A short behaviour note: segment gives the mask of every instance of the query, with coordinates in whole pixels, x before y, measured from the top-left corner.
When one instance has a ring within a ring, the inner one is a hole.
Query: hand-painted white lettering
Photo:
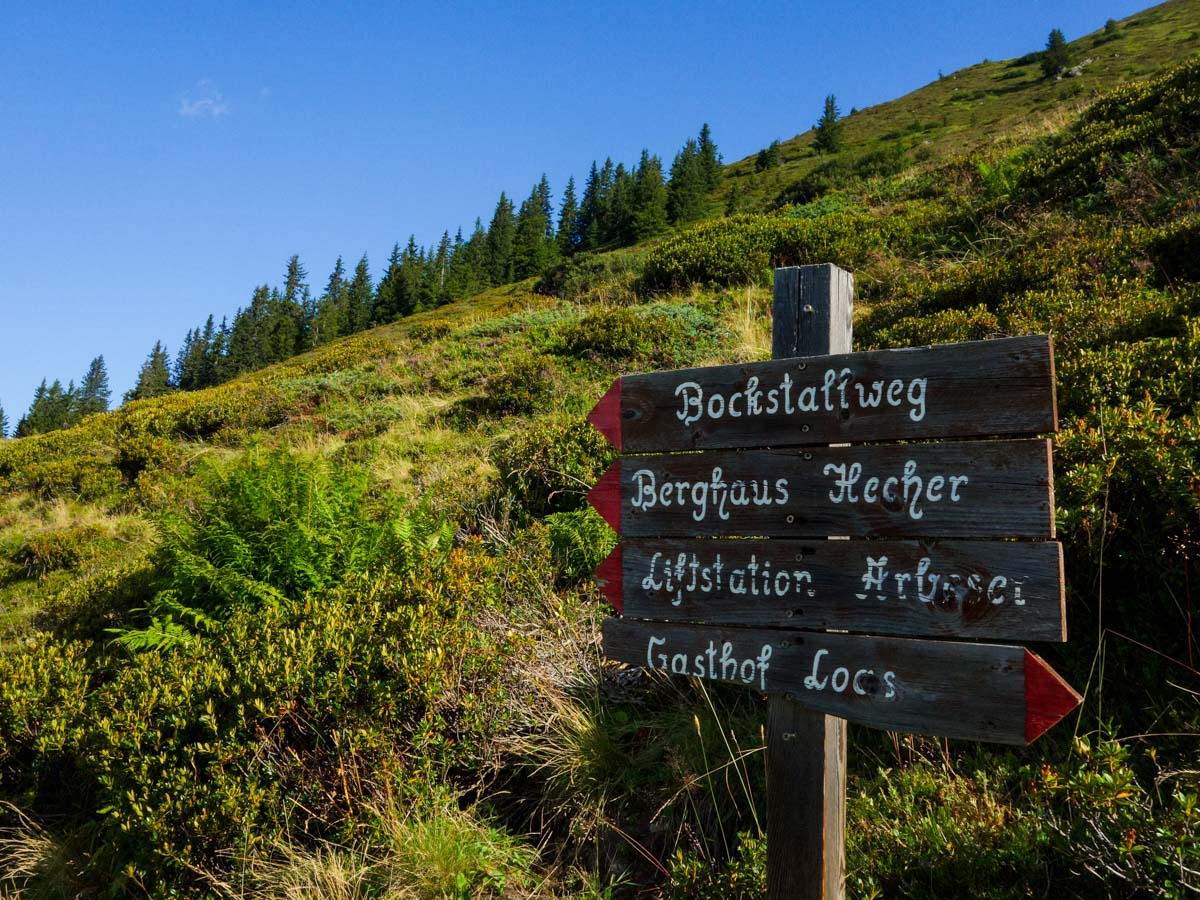
[[[985,603],[1000,605],[1009,602],[1016,606],[1026,605],[1019,589],[1023,582],[1005,575],[990,576],[977,572],[934,572],[931,556],[920,557],[913,571],[888,571],[889,560],[887,556],[876,558],[866,555],[864,562],[864,570],[860,578],[863,591],[853,596],[864,601],[873,598],[881,602],[916,600],[925,605],[935,604],[939,609],[950,611]],[[910,582],[916,589],[915,599],[906,590]],[[1011,597],[1008,589],[1012,585]]]
[[[866,561],[867,569],[861,579],[865,593],[856,594],[857,599],[866,600],[871,591],[882,591],[887,574],[888,557],[884,555],[876,559],[868,556]],[[885,600],[886,596],[881,593],[876,595],[879,600]]]
[[[912,459],[905,461],[901,477],[890,476],[882,480],[882,500],[887,505],[901,499],[908,517],[919,521],[925,513],[922,503],[938,503],[946,501],[943,489],[947,479],[942,476],[934,476],[927,481],[918,472],[917,462]],[[877,492],[882,479],[872,476],[866,480],[861,496],[855,491],[863,475],[862,463],[854,462],[849,464],[830,462],[823,467],[823,475],[834,478],[834,486],[828,492],[829,500],[836,504],[879,503],[879,496]],[[969,482],[969,476],[948,476],[951,487],[949,502],[958,502],[962,499],[959,495],[959,487]],[[897,486],[903,490],[897,498]]]
[[[703,389],[695,382],[688,381],[678,385],[674,395],[682,397],[683,407],[675,413],[685,426],[690,425],[699,420],[703,414]]]
[[[675,416],[686,427],[706,418],[715,421],[727,416],[736,418],[783,414],[847,411],[853,413],[879,409],[885,405],[896,408],[907,407],[909,418],[915,422],[923,421],[927,410],[928,378],[920,377],[910,379],[866,380],[852,368],[826,369],[819,376],[819,382],[805,384],[794,381],[790,372],[784,372],[774,386],[762,390],[759,376],[751,376],[742,390],[708,392],[696,381],[685,381],[677,385],[674,392],[679,401]]]
[[[647,666],[651,668],[655,668],[654,657],[654,651],[656,647],[666,643],[666,639],[652,636],[648,640],[647,655]]]
[[[861,696],[879,696],[881,681],[876,675],[874,669],[860,668],[852,672],[848,666],[838,666],[828,675],[822,677],[820,673],[823,658],[829,655],[829,650],[820,647],[813,655],[811,672],[805,676],[803,684],[806,689],[820,691],[828,689],[840,694],[852,687],[854,694]],[[897,678],[893,671],[888,671],[883,674],[882,685],[884,692],[882,699],[893,699],[896,695],[895,683]]]
[[[705,521],[712,505],[716,505],[716,515],[724,522],[730,518],[730,507],[785,505],[789,500],[788,479],[782,478],[775,481],[773,490],[769,479],[736,480],[731,483],[724,482],[722,467],[714,467],[709,481],[668,481],[659,485],[654,470],[638,469],[632,476],[634,494],[630,501],[632,508],[638,511],[647,511],[656,507],[692,506],[692,516],[695,521]]]
[[[725,573],[726,565],[719,552],[711,556],[690,552],[680,552],[673,558],[659,550],[650,556],[641,584],[642,589],[649,595],[667,599],[673,607],[680,607],[684,600],[727,590],[730,594],[782,599],[803,593],[809,597],[815,596],[812,573],[802,569],[775,567],[771,560],[762,558],[756,553],[750,554],[748,562]]]
[[[709,641],[707,647],[698,653],[694,653],[692,648],[682,648],[671,653],[655,651],[668,643],[667,638],[650,636],[647,645],[646,665],[650,668],[717,681],[739,681],[744,684],[752,684],[757,680],[761,690],[767,690],[766,676],[774,650],[771,644],[762,645],[756,656],[738,657],[732,642],[723,642],[718,650],[715,641]]]

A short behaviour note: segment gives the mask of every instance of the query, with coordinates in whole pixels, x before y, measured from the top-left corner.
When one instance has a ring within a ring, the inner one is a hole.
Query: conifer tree
[[[305,337],[303,309],[301,305],[273,288],[267,304],[267,314],[263,325],[259,347],[259,355],[252,368],[269,365],[289,358],[302,350]]]
[[[486,288],[488,281],[486,261],[487,234],[480,219],[476,218],[471,236],[455,252],[452,262],[456,295],[460,297],[470,296]]]
[[[372,323],[376,325],[383,324],[393,321],[398,317],[398,296],[402,255],[400,245],[395,243],[390,254],[388,264],[377,287],[372,310]]]
[[[173,370],[173,382],[181,390],[195,390],[198,386],[199,370],[203,355],[203,347],[199,346],[200,333],[198,329],[194,329],[186,334],[175,360]]]
[[[293,255],[288,261],[285,273],[285,281],[283,299],[290,303],[301,304],[308,289],[308,285],[305,280],[307,276],[307,272],[301,264],[298,255]]]
[[[207,318],[199,340],[200,350],[200,359],[197,375],[197,387],[201,389],[213,386],[218,383],[218,371],[223,350],[220,334],[214,325],[214,317],[210,314]]]
[[[100,355],[92,360],[86,373],[78,393],[77,410],[80,418],[96,413],[107,411],[111,393],[104,358]]]
[[[333,340],[345,332],[344,319],[346,311],[346,285],[344,277],[345,273],[342,258],[339,254],[328,280],[326,290],[316,304],[316,311],[311,324],[309,339],[310,346],[315,347]]]
[[[534,186],[529,197],[522,204],[515,223],[513,243],[513,275],[518,280],[539,274],[555,262],[557,248],[553,239],[552,210],[549,184],[544,174],[541,181]]]
[[[562,204],[560,209],[556,239],[560,255],[565,257],[573,254],[579,249],[577,227],[577,221],[579,214],[579,210],[575,193],[575,185],[573,176],[568,179],[564,194]]]
[[[211,385],[220,384],[232,377],[229,373],[228,365],[231,329],[225,317],[223,317],[220,327],[216,331],[212,348],[212,370]]]
[[[823,112],[814,129],[814,148],[821,153],[834,153],[841,149],[842,143],[842,124],[835,96],[831,94],[826,97]]]
[[[356,333],[370,326],[373,298],[372,282],[370,278],[368,256],[364,253],[356,266],[354,274],[346,290],[346,302],[347,310],[346,323],[347,333]]]
[[[575,233],[573,237],[577,250],[594,250],[598,244],[597,231],[603,197],[604,188],[601,182],[601,176],[597,164],[593,160],[585,187],[576,221]]]
[[[60,383],[56,380],[51,390],[52,428],[57,429],[69,427],[77,423],[80,418],[78,410],[78,393],[74,381],[70,380],[66,389],[62,389]],[[58,393],[53,392],[58,387]]]
[[[35,393],[34,399],[26,415],[19,421],[15,435],[20,437],[47,432],[68,427],[76,422],[77,396],[73,380],[65,390],[57,378],[48,388],[44,378]]]
[[[708,123],[703,123],[697,146],[699,159],[699,168],[701,172],[706,193],[716,189],[720,184],[722,175],[721,157],[711,136],[711,131]]]
[[[167,348],[157,341],[140,370],[136,384],[124,397],[125,401],[146,399],[168,393],[173,389],[171,379]]]
[[[432,258],[432,270],[431,277],[433,305],[440,306],[452,299],[450,271],[450,264],[453,248],[448,230],[443,232],[436,252]],[[457,237],[461,245],[461,231]]]
[[[487,233],[486,248],[486,268],[489,280],[492,285],[501,285],[512,281],[513,263],[513,244],[515,233],[515,226],[512,202],[508,200],[506,194],[502,192]]]
[[[768,147],[760,151],[757,156],[755,165],[756,171],[761,172],[779,166],[781,161],[781,153],[780,142],[774,139]]]
[[[612,184],[605,207],[601,236],[604,246],[624,246],[633,242],[633,225],[635,209],[635,184],[634,175],[625,168],[624,164],[618,164],[613,175]]]
[[[26,413],[18,422],[15,432],[15,437],[23,437],[40,432],[39,426],[45,421],[45,403],[48,390],[46,379],[43,379],[37,389],[29,409]]]
[[[315,313],[309,286],[306,281],[307,273],[296,254],[289,259],[286,270],[283,295],[276,294],[278,301],[273,307],[269,329],[272,335],[269,359],[263,361],[260,365],[281,361],[307,348],[308,331]]]
[[[633,218],[631,232],[631,242],[641,241],[665,231],[667,227],[667,207],[668,191],[663,177],[662,162],[657,156],[650,155],[647,149],[643,149],[634,180],[633,201]]]
[[[1058,76],[1070,66],[1070,59],[1069,50],[1063,32],[1056,28],[1049,33],[1046,46],[1041,59],[1041,67],[1045,78],[1054,78]]]
[[[255,287],[249,307],[237,310],[229,335],[223,376],[228,379],[262,365],[264,340],[269,309],[271,290],[266,284]]]
[[[396,290],[396,318],[407,317],[422,308],[422,293],[425,265],[424,254],[415,241],[415,235],[411,235],[402,254]]]
[[[673,225],[696,220],[703,215],[706,188],[705,177],[700,164],[699,148],[695,140],[689,139],[682,150],[676,155],[671,168],[668,192],[667,210],[669,219]]]
[[[8,420],[2,405],[0,405],[0,441],[6,438],[8,434],[9,424]]]

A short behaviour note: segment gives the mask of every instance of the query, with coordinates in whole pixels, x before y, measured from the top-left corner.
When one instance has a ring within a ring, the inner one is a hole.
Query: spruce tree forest
[[[150,398],[175,390],[196,390],[221,384],[239,375],[275,363],[343,337],[503,285],[541,275],[573,256],[629,246],[664,233],[669,227],[698,220],[707,212],[708,198],[721,182],[721,157],[706,123],[696,139],[689,139],[674,158],[669,174],[665,176],[661,159],[645,150],[632,169],[608,159],[599,167],[593,162],[578,200],[573,178],[567,181],[556,217],[552,190],[544,175],[518,207],[502,192],[486,230],[478,218],[469,237],[445,231],[436,247],[420,247],[412,235],[403,247],[396,242],[379,282],[373,282],[365,253],[349,273],[340,255],[319,294],[310,286],[308,273],[296,255],[287,260],[281,288],[264,284],[254,289],[249,304],[217,322],[214,314],[184,336],[173,359],[163,341],[154,344],[124,401]],[[85,415],[108,410],[107,380],[101,355],[93,362],[79,388],[56,381],[38,386],[27,413],[16,424],[15,437],[73,426]],[[0,439],[7,433],[7,425],[0,422]]]

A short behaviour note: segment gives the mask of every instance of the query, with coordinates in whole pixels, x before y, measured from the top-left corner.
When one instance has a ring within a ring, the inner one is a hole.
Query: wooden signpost
[[[1057,429],[1052,348],[1047,336],[1024,337],[905,350],[850,353],[852,276],[829,265],[776,270],[773,361],[629,376],[616,380],[588,418],[620,450],[636,453],[614,462],[588,497],[623,540],[597,572],[597,581],[620,615],[603,623],[604,653],[614,661],[745,686],[768,694],[768,887],[771,898],[843,898],[846,720],[890,730],[1017,744],[1030,743],[1079,704],[1080,698],[1043,660],[1022,646],[946,640],[1063,641],[1066,636],[1061,546],[1055,542],[1050,444],[1045,439],[961,440],[1043,434]]]

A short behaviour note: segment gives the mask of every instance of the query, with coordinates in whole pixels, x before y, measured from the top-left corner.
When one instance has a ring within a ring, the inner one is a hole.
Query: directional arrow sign
[[[620,458],[612,464],[587,498],[621,536],[697,536],[720,535],[815,537],[831,535],[917,537],[1054,537],[1053,498],[1049,441],[1035,440],[816,448],[805,450],[721,451]]]
[[[617,449],[629,452],[699,449],[769,447],[944,437],[1039,434],[1057,430],[1052,346],[1047,335],[943,345],[658,372],[618,378],[588,417]]]
[[[950,541],[868,541],[726,540],[642,538],[624,540],[595,573],[602,592],[626,618],[668,621],[921,636],[1063,641],[1066,637],[1061,545],[1051,542]]]
[[[1038,657],[1023,647],[806,632],[651,623],[608,618],[603,625],[604,652],[609,659],[679,674],[744,685],[756,690],[786,694],[811,709],[881,729],[1014,744],[1030,743],[1079,704],[1082,698]]]

